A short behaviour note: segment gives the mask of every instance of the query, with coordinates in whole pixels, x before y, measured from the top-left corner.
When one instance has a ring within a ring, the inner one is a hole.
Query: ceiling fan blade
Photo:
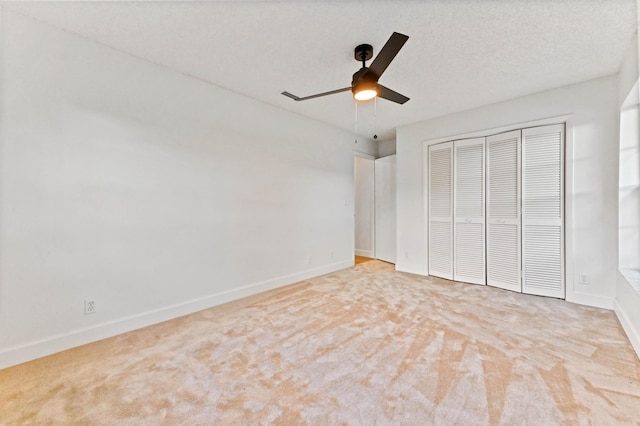
[[[378,83],[378,88],[377,92],[378,96],[385,99],[399,104],[403,104],[407,102],[407,101],[411,99],[407,97],[384,86]]]
[[[325,96],[343,92],[347,91],[351,91],[351,86],[348,87],[330,91],[304,97],[299,97],[290,93],[286,91],[282,92],[281,94],[290,98],[294,100],[295,101],[302,101],[311,99]]]
[[[389,65],[406,42],[409,37],[400,33],[394,32],[380,51],[369,67],[367,73],[375,75],[376,79],[380,78],[380,77]]]

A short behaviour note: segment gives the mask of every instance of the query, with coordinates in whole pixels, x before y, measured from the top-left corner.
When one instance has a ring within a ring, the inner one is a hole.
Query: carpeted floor
[[[637,424],[640,419],[640,363],[612,312],[551,299],[519,294],[492,288],[451,282],[395,272],[392,265],[374,260],[351,268],[0,371],[0,424],[318,424],[515,425],[592,424],[596,425]]]

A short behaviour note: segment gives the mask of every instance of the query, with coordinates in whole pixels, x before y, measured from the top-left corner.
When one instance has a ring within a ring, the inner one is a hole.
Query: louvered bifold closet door
[[[523,293],[561,298],[565,298],[564,269],[564,233],[563,224],[564,208],[563,204],[564,194],[564,124],[524,129],[522,133],[523,141],[522,165],[523,171],[522,176],[523,200],[522,205],[523,237]]]
[[[521,130],[491,136],[486,138],[486,147],[487,229],[486,233],[487,241],[487,284],[493,286],[514,291],[521,292],[521,256],[520,233],[520,160]]]
[[[454,141],[454,148],[455,155],[454,162],[454,218],[454,280],[464,282],[484,285],[486,281],[485,276],[485,232],[484,213],[485,209],[484,188],[484,138],[477,138],[468,140]]]
[[[428,231],[429,241],[429,275],[453,280],[453,172],[453,141],[429,146],[428,176],[429,188],[428,206],[429,212],[429,227]]]

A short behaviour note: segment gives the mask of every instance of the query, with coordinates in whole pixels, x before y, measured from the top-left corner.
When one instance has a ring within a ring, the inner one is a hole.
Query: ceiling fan
[[[407,102],[409,98],[386,87],[378,83],[378,80],[406,42],[409,37],[400,33],[394,32],[373,61],[368,68],[366,65],[366,61],[372,58],[373,52],[372,46],[368,44],[361,44],[356,47],[354,56],[357,61],[362,62],[362,68],[353,74],[351,86],[339,89],[304,97],[299,97],[286,91],[282,92],[282,94],[296,101],[302,101],[334,94],[351,90],[355,99],[361,101],[366,101],[378,97],[400,104]]]

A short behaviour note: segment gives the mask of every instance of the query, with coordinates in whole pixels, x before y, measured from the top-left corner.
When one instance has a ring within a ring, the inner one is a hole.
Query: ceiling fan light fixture
[[[362,101],[367,101],[372,99],[377,96],[377,86],[375,82],[362,82],[353,86],[353,95],[355,100]]]

